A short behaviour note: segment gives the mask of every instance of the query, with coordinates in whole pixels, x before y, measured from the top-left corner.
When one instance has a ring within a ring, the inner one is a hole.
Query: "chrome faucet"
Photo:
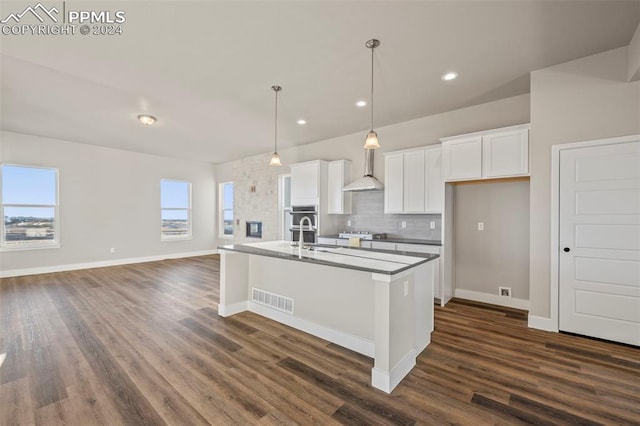
[[[311,219],[307,216],[303,216],[299,223],[300,230],[299,231],[299,242],[298,246],[299,250],[299,256],[301,256],[304,243],[304,228],[303,223],[304,225],[305,219],[308,223],[309,229],[311,229],[312,225]]]

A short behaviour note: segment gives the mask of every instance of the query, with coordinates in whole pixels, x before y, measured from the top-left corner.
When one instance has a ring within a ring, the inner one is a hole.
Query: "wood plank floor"
[[[436,307],[436,326],[431,345],[418,357],[418,364],[390,396],[369,386],[372,359],[250,313],[244,313],[225,319],[216,314],[219,291],[219,257],[204,257],[4,279],[0,282],[0,365],[0,425],[61,424],[79,425],[320,424],[378,425],[497,424],[640,424],[640,352],[637,348],[528,329],[525,312],[454,300],[443,309]]]

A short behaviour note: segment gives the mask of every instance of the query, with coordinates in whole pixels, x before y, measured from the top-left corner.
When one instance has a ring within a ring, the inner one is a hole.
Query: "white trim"
[[[218,183],[218,202],[217,209],[218,219],[217,223],[218,231],[218,238],[225,239],[233,239],[235,232],[235,207],[230,208],[225,208],[224,199],[224,189],[225,185],[231,184],[233,188],[233,192],[234,196],[233,204],[235,205],[235,185],[233,181],[227,181]],[[224,234],[224,210],[232,210],[233,215],[232,222],[232,235]]]
[[[528,315],[528,327],[541,330],[553,332],[558,332],[557,322],[552,321],[554,320],[550,318],[538,317],[540,316]]]
[[[248,310],[248,301],[239,302],[232,304],[226,305],[218,304],[218,312],[219,316],[226,317],[234,315],[238,313],[243,312]]]
[[[554,331],[559,331],[559,239],[560,225],[559,221],[560,207],[559,201],[560,191],[560,152],[564,150],[625,143],[636,141],[640,138],[640,134],[626,136],[594,140],[556,145],[552,145],[551,174],[550,241],[550,314],[548,329]]]
[[[285,313],[248,301],[247,306],[249,311],[302,331],[315,336],[329,341],[369,357],[374,357],[375,351],[375,346],[373,341],[357,336],[337,330]]]
[[[152,256],[101,261],[59,265],[31,268],[0,271],[0,278],[30,275],[78,270],[122,265],[149,262],[190,257],[195,257],[209,255],[218,253],[217,249],[207,250],[191,252],[165,254]]]
[[[393,390],[400,382],[411,370],[416,364],[416,353],[414,349],[412,349],[388,372],[380,370],[375,367],[372,368],[372,386],[387,393],[391,393]]]
[[[530,305],[529,300],[516,298],[512,298],[464,289],[455,289],[455,297],[458,298],[507,307],[518,309],[527,310],[528,312]]]

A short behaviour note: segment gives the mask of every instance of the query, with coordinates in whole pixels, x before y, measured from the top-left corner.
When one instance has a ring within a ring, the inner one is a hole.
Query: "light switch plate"
[[[477,227],[477,228],[479,231],[483,231],[484,229],[484,223],[482,222],[478,222]]]

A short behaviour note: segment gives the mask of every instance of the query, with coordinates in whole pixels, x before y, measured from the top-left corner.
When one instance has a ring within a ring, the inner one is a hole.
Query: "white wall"
[[[62,266],[96,262],[124,263],[126,259],[144,258],[161,256],[172,257],[182,254],[215,250],[216,187],[213,166],[209,164],[163,157],[2,131],[0,135],[0,162],[58,168],[59,174],[60,248],[0,252],[0,276],[36,268],[53,269],[66,269]],[[192,184],[193,240],[160,242],[160,182],[162,178],[189,180]],[[113,246],[115,253],[109,251]]]
[[[550,173],[552,145],[620,136],[640,133],[640,81],[628,83],[627,51],[624,47],[533,72],[531,76],[531,147],[530,220],[530,314],[539,317],[550,318]]]
[[[454,227],[455,271],[455,281],[456,289],[475,291],[497,296],[499,287],[511,287],[513,299],[529,300],[529,181],[487,181],[482,183],[472,183],[455,185]],[[484,231],[478,231],[477,222],[484,222]]]

